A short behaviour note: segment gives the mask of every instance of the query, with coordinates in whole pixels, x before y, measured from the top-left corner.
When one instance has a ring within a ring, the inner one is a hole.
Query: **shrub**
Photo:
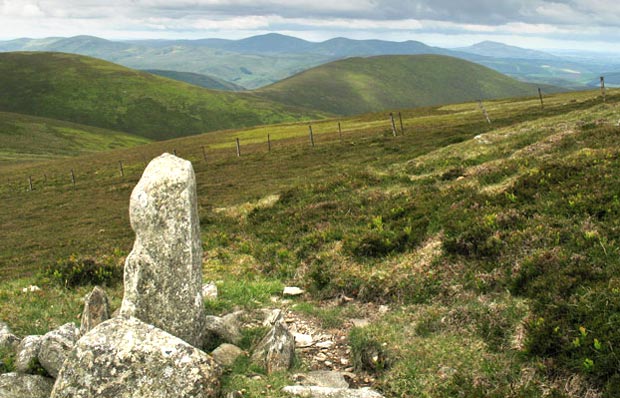
[[[72,255],[65,259],[60,259],[53,264],[46,266],[44,270],[44,275],[59,285],[68,288],[92,284],[93,285],[114,285],[123,279],[123,261],[119,258],[107,256],[95,259],[90,257]]]

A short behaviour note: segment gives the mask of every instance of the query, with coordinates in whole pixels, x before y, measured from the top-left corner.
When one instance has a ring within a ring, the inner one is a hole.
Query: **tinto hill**
[[[45,117],[122,131],[153,139],[164,139],[223,129],[295,120],[316,115],[260,98],[250,93],[231,93],[209,90],[130,69],[104,61],[88,57],[61,53],[19,52],[21,53],[0,53],[0,110]]]
[[[258,94],[266,98],[308,108],[345,115],[395,108],[406,108],[484,99],[536,95],[536,86],[517,81],[485,67],[456,58],[437,55],[408,55],[406,56],[382,56],[367,58],[352,58],[334,62],[308,70],[292,77],[259,90]]]

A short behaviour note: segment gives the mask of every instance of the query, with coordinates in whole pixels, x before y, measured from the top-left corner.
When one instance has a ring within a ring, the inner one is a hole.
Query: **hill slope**
[[[213,91],[130,69],[89,57],[60,53],[31,52],[27,53],[0,53],[0,110],[46,117],[123,131],[153,139],[163,139],[222,129],[296,120],[305,115],[298,110],[257,97],[250,93],[232,93]]]
[[[352,58],[317,67],[272,85],[256,91],[260,95],[266,98],[312,109],[316,109],[337,114],[347,115],[380,110],[452,103],[470,100],[533,95],[537,92],[534,86],[520,82],[481,66],[457,58],[435,55],[414,55],[412,56],[385,56],[366,58]]]
[[[155,69],[149,70],[148,69],[143,71],[146,72],[171,79],[180,81],[197,86],[214,90],[233,91],[244,91],[245,89],[240,86],[215,77],[202,74],[187,72],[182,72],[166,70],[159,70]]]
[[[88,153],[135,146],[147,143],[149,140],[124,133],[57,120],[5,112],[0,112],[0,162],[19,162],[73,156]]]

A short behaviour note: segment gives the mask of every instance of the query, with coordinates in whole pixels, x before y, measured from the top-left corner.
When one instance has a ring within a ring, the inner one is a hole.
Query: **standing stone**
[[[102,323],[89,332],[78,341],[66,360],[54,385],[51,398],[201,398],[215,398],[219,395],[221,370],[209,355],[178,338],[152,325],[147,324],[135,318],[116,317]]]
[[[110,315],[109,301],[107,295],[103,289],[98,286],[95,286],[92,292],[87,295],[84,299],[84,308],[81,319],[80,334],[83,335],[101,323],[109,319]]]
[[[226,367],[230,367],[233,365],[237,358],[245,354],[242,349],[234,345],[227,343],[223,343],[214,350],[212,351],[211,355],[216,362],[221,365]]]
[[[5,398],[49,398],[53,385],[53,380],[49,378],[37,375],[31,375],[16,373],[8,373],[0,375],[0,397]]]
[[[75,344],[78,338],[79,331],[73,323],[68,323],[55,330],[49,332],[43,336],[39,353],[38,358],[41,365],[54,379],[58,374],[67,356],[70,352]]]
[[[134,246],[125,263],[124,276],[124,296],[120,312],[122,316],[133,316],[145,322],[156,326],[176,336],[197,347],[201,347],[204,328],[204,312],[202,292],[202,252],[196,194],[196,184],[194,172],[190,162],[169,154],[163,154],[150,162],[131,195],[129,213],[132,228],[136,235]]]
[[[263,338],[256,347],[252,356],[252,362],[266,369],[268,373],[287,370],[293,367],[295,351],[295,341],[293,336],[287,328],[282,322],[277,322],[267,334]]]

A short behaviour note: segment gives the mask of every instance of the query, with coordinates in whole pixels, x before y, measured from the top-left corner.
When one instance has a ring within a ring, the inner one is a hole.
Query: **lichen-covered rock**
[[[122,316],[133,316],[158,327],[198,347],[202,344],[204,328],[204,310],[202,292],[202,251],[196,195],[196,184],[194,172],[190,162],[169,154],[163,154],[150,162],[131,195],[129,212],[131,225],[136,235],[134,246],[125,263],[124,278],[124,296],[120,312]]]
[[[218,290],[217,286],[214,282],[210,282],[208,283],[203,285],[202,288],[203,299],[208,300],[216,300],[218,297]]]
[[[6,323],[0,321],[0,336],[4,334],[10,334],[12,333],[10,329]]]
[[[205,337],[207,340],[215,338],[218,338],[228,343],[237,344],[241,341],[242,337],[239,325],[234,317],[219,317],[210,315],[205,317]],[[205,346],[208,346],[208,341],[205,341]]]
[[[272,373],[278,371],[288,370],[293,366],[295,353],[295,341],[293,336],[287,328],[282,322],[277,322],[270,330],[259,343],[252,354],[252,362],[266,369],[267,373]]]
[[[283,388],[283,392],[293,395],[308,398],[383,398],[383,395],[375,391],[368,388],[354,389],[337,388],[316,386],[288,386]]]
[[[0,397],[5,398],[49,398],[54,382],[52,379],[37,375],[32,375],[16,373],[8,373],[0,375]]]
[[[152,325],[147,324],[135,318],[116,317],[102,323],[81,338],[72,350],[58,376],[51,395],[52,398],[165,398],[169,397],[182,398],[205,398],[217,397],[219,393],[220,368],[209,355],[178,338]]]
[[[313,386],[337,388],[349,388],[349,385],[345,379],[343,374],[339,372],[335,371],[313,371],[306,373],[297,375],[300,384],[306,386]]]
[[[245,354],[245,352],[240,348],[234,345],[226,343],[223,343],[214,350],[211,355],[215,361],[219,364],[223,366],[229,367],[233,365],[237,358]]]
[[[72,349],[78,339],[79,331],[73,323],[68,323],[55,330],[49,332],[43,336],[38,357],[40,365],[53,377],[57,377],[58,373],[62,366],[67,356]]]
[[[101,323],[109,319],[110,319],[110,310],[108,297],[104,290],[98,286],[95,286],[92,292],[87,295],[84,299],[84,309],[82,313],[80,329],[80,334],[83,335]]]
[[[0,350],[9,351],[16,351],[21,341],[18,337],[11,333],[7,333],[3,334],[0,334]]]
[[[38,359],[42,340],[42,336],[38,335],[30,335],[22,339],[16,351],[15,367],[18,372],[23,373],[32,373],[36,372],[40,365]]]

